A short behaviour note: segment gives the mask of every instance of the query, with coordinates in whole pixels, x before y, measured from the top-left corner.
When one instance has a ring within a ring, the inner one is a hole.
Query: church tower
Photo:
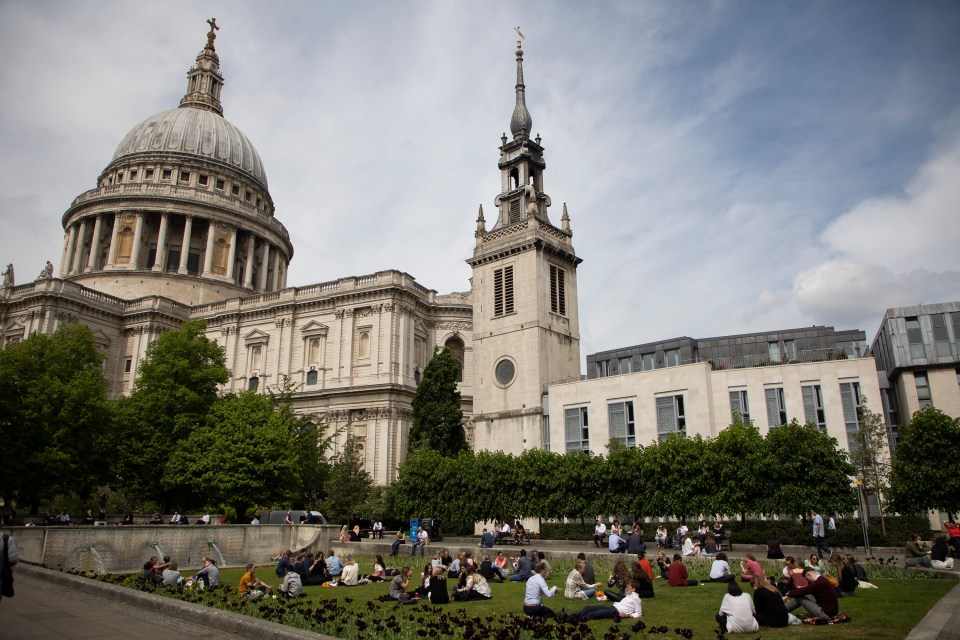
[[[574,252],[569,220],[565,204],[559,228],[552,224],[547,213],[552,201],[544,191],[545,164],[540,135],[531,140],[532,119],[525,102],[522,47],[518,39],[516,55],[517,72],[516,105],[509,125],[513,138],[501,137],[500,155],[501,191],[494,201],[498,213],[491,229],[487,231],[482,206],[479,212],[473,256],[467,261],[473,269],[474,393],[473,398],[474,448],[520,452],[528,448],[544,447],[544,397],[551,383],[574,381],[580,378],[579,331],[576,270],[581,260]]]

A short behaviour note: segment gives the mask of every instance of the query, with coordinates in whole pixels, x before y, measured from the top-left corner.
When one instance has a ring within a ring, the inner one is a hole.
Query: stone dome
[[[267,180],[261,159],[256,149],[244,133],[220,115],[210,110],[186,107],[179,107],[155,114],[135,126],[123,139],[117,148],[110,163],[112,165],[128,157],[143,154],[185,154],[224,164],[246,174],[266,190]]]

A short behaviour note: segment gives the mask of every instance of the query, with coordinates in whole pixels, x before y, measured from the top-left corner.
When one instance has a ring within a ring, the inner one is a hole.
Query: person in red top
[[[943,522],[943,526],[948,536],[948,542],[959,555],[960,553],[960,525],[949,519],[944,521]]]
[[[638,555],[637,564],[642,571],[647,575],[652,583],[654,579],[654,575],[650,561],[646,557],[644,552]]]
[[[688,579],[688,573],[685,566],[682,561],[680,554],[674,554],[673,559],[668,569],[668,582],[669,586],[679,587],[690,586],[696,586],[699,581],[692,579]]]
[[[815,569],[808,568],[804,574],[809,584],[804,587],[798,588],[788,592],[785,598],[785,605],[788,612],[795,610],[802,605],[812,616],[823,618],[835,618],[839,612],[839,605],[836,590],[823,576],[819,575]]]

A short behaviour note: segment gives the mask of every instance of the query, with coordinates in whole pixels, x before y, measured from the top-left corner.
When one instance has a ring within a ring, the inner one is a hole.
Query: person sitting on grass
[[[389,598],[399,601],[409,601],[413,599],[413,595],[407,592],[412,572],[410,567],[406,566],[401,569],[399,574],[392,579],[388,594]]]
[[[318,552],[312,562],[307,566],[305,560],[306,574],[302,579],[303,584],[310,585],[318,585],[328,581],[330,576],[327,573],[327,566],[325,557],[322,552]]]
[[[784,627],[788,626],[788,620],[791,615],[787,611],[779,590],[769,582],[766,576],[761,575],[753,577],[751,584],[754,590],[753,596],[755,616],[759,625],[769,627]]]
[[[542,563],[538,563],[535,568],[534,574],[527,580],[526,584],[523,608],[524,615],[529,618],[537,620],[543,620],[554,617],[554,612],[549,608],[542,605],[542,596],[550,598],[557,592],[557,586],[549,587],[543,577],[545,569]]]
[[[718,545],[712,533],[708,533],[702,546],[702,555],[707,556],[714,556],[718,553],[719,549]]]
[[[326,563],[327,573],[331,581],[338,581],[342,575],[343,566],[341,561],[333,549],[330,549],[326,559]]]
[[[279,588],[280,593],[289,598],[296,598],[302,595],[302,580],[300,575],[289,566],[284,577],[283,582]]]
[[[634,573],[637,567],[647,576],[651,583],[654,579],[654,575],[651,563],[646,557],[645,552],[638,554],[636,563],[634,565]]]
[[[728,583],[733,581],[735,577],[728,563],[726,553],[720,552],[713,561],[711,567],[709,575],[709,582],[715,582]]]
[[[751,582],[753,577],[765,575],[761,566],[752,552],[745,555],[746,563],[741,560],[740,565],[741,576],[740,578],[741,582]]]
[[[264,589],[272,591],[272,587],[261,580],[255,574],[255,565],[251,563],[246,565],[246,571],[241,578],[238,585],[238,595],[242,598],[251,602],[259,600],[264,596]],[[257,588],[262,586],[262,590]]]
[[[637,593],[639,586],[636,581],[630,580],[625,587],[625,593],[622,599],[616,602],[612,606],[598,605],[592,605],[573,613],[570,617],[576,621],[585,621],[597,619],[609,619],[618,620],[624,618],[640,618],[642,614],[642,604]]]
[[[661,579],[668,579],[668,575],[670,560],[662,550],[658,551],[657,558],[657,564]]]
[[[919,534],[913,532],[910,536],[908,541],[905,546],[905,556],[904,563],[906,567],[914,567],[921,566],[927,568],[931,568],[930,558],[922,548]]]
[[[500,572],[503,577],[509,575],[510,571],[510,564],[508,559],[502,551],[499,551],[496,556],[494,560],[494,564]]]
[[[627,568],[626,562],[622,560],[618,560],[614,566],[613,572],[608,579],[607,584],[609,588],[605,593],[609,601],[618,602],[626,595],[626,587],[633,578]],[[619,591],[611,591],[614,587]]]
[[[568,599],[572,599],[587,600],[595,594],[598,587],[600,587],[600,583],[587,583],[584,579],[582,573],[585,568],[585,561],[579,560],[575,563],[575,567],[568,575],[565,586],[564,597]]]
[[[653,598],[655,595],[653,582],[649,574],[638,564],[634,564],[632,574],[633,580],[637,582],[636,594],[640,599]],[[649,561],[647,565],[649,568]]]
[[[826,566],[821,561],[819,557],[815,552],[804,562],[804,569],[812,569],[817,572],[818,575],[824,575],[827,570]]]
[[[591,583],[596,582],[595,571],[592,563],[588,560],[583,552],[578,553],[576,560],[584,562],[584,569],[582,572],[583,577],[586,582]]]
[[[532,576],[532,559],[526,555],[526,549],[521,549],[519,556],[514,564],[515,574],[510,577],[510,581],[526,581]]]
[[[839,597],[848,597],[853,596],[858,585],[853,568],[849,566],[841,555],[837,554],[833,554],[830,559],[830,563],[835,571],[838,582],[836,587]]]
[[[492,592],[488,583],[484,576],[474,566],[469,566],[465,569],[466,577],[466,581],[464,587],[454,592],[454,599],[458,601],[481,600],[488,600],[492,598]]]
[[[484,577],[487,581],[494,580],[502,583],[504,580],[504,576],[498,567],[493,563],[487,554],[479,566],[478,573]]]
[[[814,568],[807,568],[803,573],[808,585],[789,591],[785,597],[785,607],[789,613],[802,605],[812,617],[831,619],[839,614],[839,607],[836,589],[822,576]]]
[[[416,596],[422,598],[428,597],[429,591],[429,587],[434,567],[429,563],[425,565],[420,577],[420,585],[415,590]]]
[[[366,577],[359,575],[359,566],[352,556],[348,555],[345,560],[340,583],[344,586],[356,586],[360,584],[367,584],[370,582]]]
[[[949,554],[949,550],[945,536],[938,536],[931,548],[930,557],[931,567],[935,569],[948,570],[952,570],[954,566],[954,559]]]
[[[668,573],[668,584],[675,587],[696,586],[699,582],[693,579],[689,579],[687,570],[682,561],[680,554],[674,554],[673,561],[669,564]]]
[[[445,571],[440,567],[434,567],[432,573],[427,590],[427,596],[432,604],[438,605],[441,604],[448,604],[450,600],[449,592],[447,588],[447,581],[445,577]]]
[[[174,561],[169,564],[167,568],[162,571],[162,584],[169,586],[178,586],[184,581],[179,570],[176,562]]]
[[[193,576],[191,580],[194,582],[199,581],[203,589],[209,589],[219,587],[219,570],[215,563],[208,557],[204,557],[202,561],[202,566],[198,573]]]
[[[728,583],[727,591],[722,600],[716,619],[723,633],[751,633],[759,630],[759,625],[754,615],[755,611],[754,603],[750,596],[744,593],[738,583],[734,581]]]

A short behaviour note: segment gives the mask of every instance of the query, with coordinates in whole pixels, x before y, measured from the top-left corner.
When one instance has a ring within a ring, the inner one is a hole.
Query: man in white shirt
[[[416,539],[413,544],[411,550],[411,557],[415,556],[417,549],[419,548],[421,557],[424,557],[425,551],[425,547],[429,542],[429,534],[422,527],[418,527],[418,531]]]
[[[550,609],[542,605],[541,601],[542,595],[551,598],[556,592],[558,587],[548,587],[544,575],[546,568],[542,562],[536,565],[534,574],[526,581],[524,602],[523,609],[525,616],[541,620],[554,617],[554,612]]]
[[[595,545],[598,549],[606,536],[606,526],[598,516],[595,525],[595,530],[593,538]]]
[[[502,541],[511,539],[511,529],[510,525],[505,521],[502,526],[498,535],[498,541]]]
[[[383,537],[382,531],[383,527],[382,522],[378,520],[378,521],[374,522],[372,526],[372,533],[373,531],[372,538],[375,539],[382,539]]]
[[[588,606],[578,612],[571,614],[571,618],[580,621],[599,619],[640,618],[642,614],[641,600],[635,591],[639,588],[639,583],[635,580],[630,580],[625,588],[625,595],[621,601],[615,603],[611,606],[599,605]]]

